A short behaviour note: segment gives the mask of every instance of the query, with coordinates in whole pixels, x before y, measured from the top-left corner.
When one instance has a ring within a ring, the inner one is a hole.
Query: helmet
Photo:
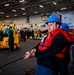
[[[9,28],[7,27],[9,26],[5,26],[5,29]]]
[[[65,23],[63,23],[60,25],[60,29],[61,28],[65,30],[69,30],[69,26]]]
[[[46,23],[47,24],[50,22],[56,22],[60,23],[60,22],[59,18],[55,15],[50,15]]]

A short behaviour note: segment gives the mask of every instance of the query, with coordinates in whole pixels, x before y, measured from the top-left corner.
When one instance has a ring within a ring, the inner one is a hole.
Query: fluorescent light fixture
[[[19,1],[20,3],[25,1],[26,0],[21,0]]]
[[[15,12],[17,11],[13,9],[12,11]]]
[[[65,7],[63,8],[60,9],[63,10],[68,9]]]
[[[38,13],[38,11],[33,12],[36,13]]]
[[[25,8],[21,8],[21,10],[25,10]]]
[[[9,6],[9,4],[5,4],[5,6]]]
[[[10,17],[8,15],[5,17]]]
[[[40,4],[39,7],[43,8],[42,4],[41,6]]]
[[[55,5],[57,5],[57,3],[55,2],[52,3]]]
[[[24,15],[26,15],[26,13],[21,14]]]
[[[17,16],[17,14],[13,15],[16,16]]]
[[[0,12],[2,14],[4,14],[4,12]]]

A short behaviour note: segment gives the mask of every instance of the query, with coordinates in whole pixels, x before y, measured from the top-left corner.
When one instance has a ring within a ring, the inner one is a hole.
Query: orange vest
[[[60,33],[63,34],[68,42],[71,42],[70,36],[67,32],[62,30],[61,28],[56,28],[58,29],[53,30],[50,35],[44,37],[41,41],[39,47],[38,46],[39,51],[47,50],[48,48],[49,47],[50,47],[52,43],[55,36]],[[65,54],[66,50],[66,46],[65,48],[62,49],[64,50],[60,50],[62,51],[58,53],[54,56],[61,58],[63,58]]]

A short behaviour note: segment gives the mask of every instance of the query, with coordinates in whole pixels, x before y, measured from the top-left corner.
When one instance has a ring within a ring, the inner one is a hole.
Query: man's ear
[[[60,25],[58,23],[56,26],[58,27],[56,28],[60,28]]]

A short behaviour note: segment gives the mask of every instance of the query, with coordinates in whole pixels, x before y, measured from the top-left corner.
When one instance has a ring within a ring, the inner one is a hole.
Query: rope
[[[0,67],[1,68],[2,68],[8,65],[20,60],[24,58],[22,57],[20,58],[19,58],[10,62],[5,64],[1,66]]]

